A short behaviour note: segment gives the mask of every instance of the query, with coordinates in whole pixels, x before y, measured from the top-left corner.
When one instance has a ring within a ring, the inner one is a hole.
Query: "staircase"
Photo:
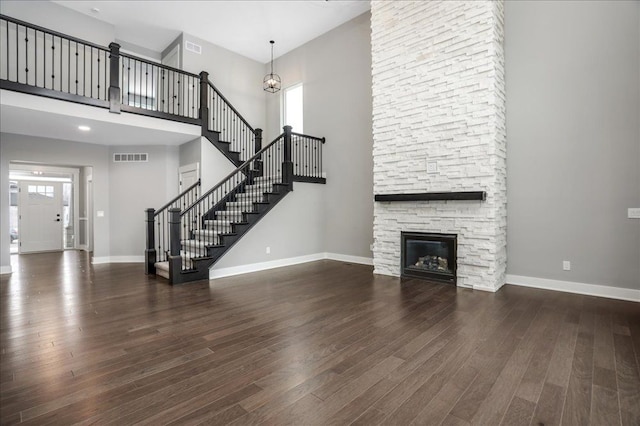
[[[290,126],[285,126],[283,133],[243,163],[211,189],[199,197],[192,196],[198,187],[189,188],[157,212],[153,209],[147,209],[147,234],[146,271],[167,278],[173,285],[197,280],[208,279],[210,268],[281,200],[292,190],[294,181],[325,183],[325,179],[319,176],[321,160],[321,149],[324,139],[293,133]]]
[[[206,71],[195,74],[120,52],[120,46],[114,42],[105,47],[0,14],[1,37],[8,48],[0,51],[0,88],[103,108],[114,114],[131,113],[201,126],[201,134],[235,165],[236,170],[202,195],[200,180],[159,209],[146,209],[146,226],[145,272],[168,278],[172,285],[207,278],[210,268],[293,188],[293,182],[326,183],[322,173],[322,149],[325,139],[292,132],[291,126],[285,126],[283,133],[266,146],[262,148],[262,130],[253,128],[212,83]]]
[[[271,178],[258,177],[254,179],[254,183],[246,185],[229,198],[231,200],[204,215],[198,222],[198,226],[189,232],[188,239],[180,240],[180,260],[181,273],[172,280],[169,260],[154,263],[156,274],[170,280],[174,284],[203,279],[208,279],[209,268],[214,264],[262,218],[272,208],[290,192],[288,185],[280,183],[274,183]]]

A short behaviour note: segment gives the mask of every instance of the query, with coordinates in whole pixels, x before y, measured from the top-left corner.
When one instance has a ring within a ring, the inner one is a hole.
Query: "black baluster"
[[[16,32],[15,30],[16,36],[16,59],[17,57],[16,64],[16,82],[19,82],[19,59],[18,61],[19,55],[19,28],[18,24],[15,24]],[[7,26],[9,25],[7,22]],[[9,78],[9,76],[6,77]]]
[[[25,84],[29,84],[29,80],[28,75],[29,77],[28,71],[29,73],[28,64],[28,52],[29,54],[28,47],[28,29],[29,28],[25,27],[25,68],[26,76],[25,74],[26,81],[25,79]]]
[[[67,50],[68,56],[68,66],[67,70],[68,74],[68,84],[67,89],[68,87],[68,93],[71,93],[71,83],[70,79],[71,75],[71,51],[70,44],[71,40],[69,38],[68,41],[68,52]]]
[[[59,76],[60,86],[60,91],[63,91],[63,85],[62,87],[63,81],[63,41],[61,37],[60,38],[60,54],[59,52],[60,58],[60,72]]]

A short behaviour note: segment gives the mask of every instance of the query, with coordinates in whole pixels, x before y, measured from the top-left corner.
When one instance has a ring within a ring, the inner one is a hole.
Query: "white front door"
[[[63,246],[62,189],[62,184],[58,182],[32,181],[20,181],[19,211],[20,253],[62,250]]]
[[[179,168],[179,193],[181,193],[188,188],[197,182],[199,178],[199,163],[194,163],[189,165],[183,166]]]

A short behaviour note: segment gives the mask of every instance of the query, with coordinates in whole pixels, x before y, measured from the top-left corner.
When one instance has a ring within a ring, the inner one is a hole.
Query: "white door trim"
[[[182,187],[182,174],[194,171],[196,172],[197,179],[201,179],[200,171],[199,162],[195,162],[195,163],[188,164],[183,166],[180,166],[178,172],[179,189],[179,193],[180,193],[186,189]]]

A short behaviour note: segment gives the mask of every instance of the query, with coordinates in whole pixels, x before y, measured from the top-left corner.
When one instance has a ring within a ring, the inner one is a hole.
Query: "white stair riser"
[[[218,233],[228,233],[226,232],[218,232],[214,233],[213,231],[206,232],[208,231],[203,231],[198,233],[194,233],[194,240],[200,241],[209,244],[215,243],[216,245],[219,239]]]
[[[216,217],[229,219],[232,220],[238,221],[242,221],[243,217],[242,213],[237,211],[220,211],[216,212]]]
[[[253,211],[255,208],[252,201],[246,200],[242,200],[244,201],[228,202],[226,204],[225,209],[228,211],[232,210],[243,211]]]
[[[232,222],[228,221],[218,220],[205,220],[204,223],[206,227],[210,228],[219,227],[223,227],[221,228],[227,227],[231,228]]]

